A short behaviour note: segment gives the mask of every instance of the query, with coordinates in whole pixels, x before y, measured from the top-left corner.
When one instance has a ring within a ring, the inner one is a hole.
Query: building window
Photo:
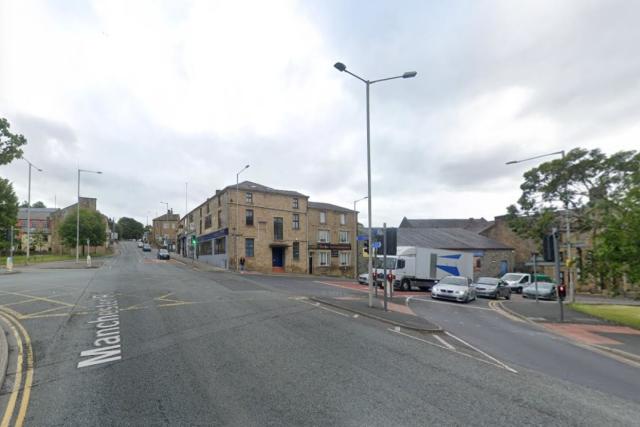
[[[481,268],[481,258],[476,258],[475,261],[475,267],[479,269]]]
[[[219,208],[221,205],[221,195],[217,197],[217,202]]]
[[[163,229],[167,229],[169,228],[169,224],[167,222],[163,222],[163,226],[162,227]]]
[[[245,222],[247,226],[253,226],[254,222],[254,213],[252,209],[247,209],[246,212],[245,218]]]
[[[253,257],[254,255],[254,239],[252,238],[246,238],[245,241],[245,256],[248,257]]]
[[[279,217],[274,217],[274,240],[283,240],[283,218]]]
[[[188,217],[189,218],[189,222],[193,222],[193,215],[191,212]]]
[[[218,229],[222,227],[221,215],[222,211],[220,210],[218,210],[217,219],[217,227]]]
[[[349,266],[350,264],[350,252],[345,251],[341,251],[339,254],[340,260],[340,266]]]
[[[203,221],[202,216],[199,220],[199,234],[203,233],[202,232],[203,225]]]
[[[245,202],[249,204],[252,204],[253,202],[253,194],[250,192],[246,192],[245,195]]]
[[[330,241],[329,236],[329,231],[327,230],[319,230],[318,233],[318,242],[327,243]]]
[[[215,239],[214,244],[214,254],[225,254],[225,237],[223,237]]]
[[[345,225],[346,223],[346,216],[343,212],[341,215],[340,213],[340,225]]]
[[[292,208],[294,209],[298,209],[299,207],[299,199],[297,198],[293,198]]]
[[[322,211],[321,213],[320,211],[320,223],[322,224],[326,224],[326,212]]]
[[[210,212],[210,205],[207,201],[206,209],[206,213],[209,214]]]
[[[200,255],[211,255],[212,253],[212,243],[210,239],[209,241],[205,241],[200,243],[198,249],[199,256]]]
[[[204,225],[205,229],[211,228],[212,226],[212,219],[211,215],[207,215],[205,218]]]
[[[330,264],[330,251],[319,251],[318,264],[320,266],[329,266]]]
[[[340,231],[339,234],[339,243],[349,243],[349,240],[348,231]]]
[[[292,246],[293,258],[295,260],[299,260],[300,256],[300,243],[296,241],[297,242],[293,242]]]
[[[292,227],[295,230],[301,229],[300,228],[299,214],[293,214]]]

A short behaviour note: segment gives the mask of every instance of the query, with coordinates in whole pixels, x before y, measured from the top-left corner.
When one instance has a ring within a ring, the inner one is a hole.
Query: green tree
[[[10,234],[8,234],[12,226],[17,225],[18,209],[18,200],[11,183],[9,180],[0,178],[0,229],[3,233],[3,238],[0,240],[2,249],[5,249],[9,247],[9,239],[4,238]]]
[[[88,238],[92,246],[102,245],[106,239],[106,224],[101,214],[95,211],[80,209],[80,243],[82,246],[84,255],[84,246]],[[69,247],[75,247],[76,243],[76,215],[68,215],[59,227],[59,232],[63,243]]]
[[[117,225],[118,235],[120,239],[138,239],[142,238],[144,232],[144,228],[143,224],[139,222],[132,218],[123,217],[118,220]]]
[[[564,158],[543,163],[524,174],[524,181],[521,186],[522,194],[518,201],[518,206],[512,205],[507,208],[511,228],[522,237],[538,238],[547,233],[552,226],[564,226],[559,210],[568,206],[572,230],[590,233],[594,244],[594,250],[587,267],[587,272],[600,280],[602,285],[608,282],[615,286],[619,282],[624,269],[612,263],[614,259],[614,251],[609,247],[599,247],[603,242],[600,235],[609,227],[613,231],[619,229],[619,224],[610,222],[623,217],[619,212],[627,201],[631,190],[638,186],[637,177],[640,167],[640,154],[634,151],[622,151],[608,156],[597,149],[589,150],[577,148],[568,152]],[[606,240],[611,243],[613,234]]]
[[[46,208],[46,205],[41,201],[37,201],[30,206],[33,208]]]
[[[19,148],[27,143],[26,138],[20,134],[14,134],[10,132],[10,125],[7,119],[0,117],[0,165],[8,164],[16,158],[20,158],[24,152]]]
[[[32,239],[33,245],[38,252],[41,252],[44,244],[46,240],[46,236],[43,231],[39,230],[33,234]]]

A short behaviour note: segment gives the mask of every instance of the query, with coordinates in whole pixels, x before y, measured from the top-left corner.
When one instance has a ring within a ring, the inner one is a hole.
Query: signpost
[[[384,304],[384,311],[387,312],[387,295],[388,291],[387,280],[387,266],[386,259],[387,261],[386,238],[386,221],[383,225],[383,282]],[[380,242],[375,242],[378,243]]]
[[[554,227],[552,231],[553,242],[556,273],[556,290],[561,285],[560,270],[560,264],[558,242],[558,229]],[[557,297],[560,308],[560,322],[564,322],[563,302],[558,293]]]

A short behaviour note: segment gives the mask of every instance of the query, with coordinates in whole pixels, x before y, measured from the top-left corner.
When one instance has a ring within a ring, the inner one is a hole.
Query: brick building
[[[50,220],[51,214],[58,210],[54,208],[30,208],[31,224],[31,250],[42,251],[51,251],[51,231]],[[27,234],[28,212],[28,208],[19,208],[17,226],[18,233],[17,238],[21,250],[26,251],[28,232]]]
[[[245,268],[253,271],[329,274],[350,274],[352,241],[355,237],[355,215],[353,211],[332,205],[311,203],[308,196],[295,191],[275,189],[245,180],[237,186],[231,185],[220,190],[181,219],[178,228],[178,247],[183,256],[194,257],[191,241],[194,235],[197,243],[195,256],[200,260],[224,268],[235,269],[240,258],[245,258]],[[348,242],[340,243],[345,237],[345,230]]]

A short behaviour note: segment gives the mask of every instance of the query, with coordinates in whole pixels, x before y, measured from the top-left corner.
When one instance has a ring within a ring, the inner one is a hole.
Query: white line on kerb
[[[439,336],[436,334],[434,334],[434,338],[435,338],[451,350],[455,350],[455,347],[451,345],[451,344],[447,342]]]

